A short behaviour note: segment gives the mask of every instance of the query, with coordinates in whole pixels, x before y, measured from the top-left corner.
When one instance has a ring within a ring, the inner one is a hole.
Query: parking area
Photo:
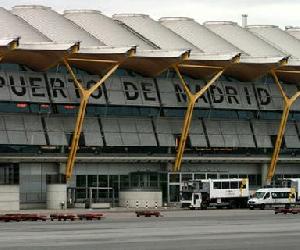
[[[93,249],[128,249],[132,250],[155,249],[270,249],[299,249],[300,237],[300,215],[292,214],[276,214],[271,210],[257,210],[253,211],[247,210],[224,210],[192,211],[187,210],[177,211],[162,211],[163,217],[136,217],[135,212],[106,212],[104,220],[82,221],[58,221],[18,222],[0,223],[0,249],[62,249],[66,250]]]

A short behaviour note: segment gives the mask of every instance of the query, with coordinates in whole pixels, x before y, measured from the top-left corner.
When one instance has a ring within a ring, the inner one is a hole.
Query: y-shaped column
[[[180,171],[183,155],[185,148],[186,142],[188,135],[192,118],[193,110],[196,102],[202,95],[206,93],[206,92],[212,84],[214,84],[217,79],[221,76],[225,69],[223,68],[212,77],[199,91],[194,94],[192,93],[188,87],[177,66],[173,66],[175,71],[177,74],[183,87],[188,99],[188,106],[185,115],[184,122],[181,135],[180,140],[178,147],[175,163],[173,169],[173,171]]]
[[[110,69],[98,82],[88,89],[85,89],[79,81],[74,73],[67,60],[68,59],[64,59],[64,63],[73,79],[74,82],[79,91],[80,95],[80,105],[78,110],[76,123],[73,135],[72,140],[70,151],[68,157],[66,168],[66,177],[67,181],[71,178],[76,158],[76,154],[77,150],[83,123],[86,111],[86,107],[88,103],[89,98],[93,92],[99,88],[117,69],[119,67],[120,63],[116,62],[115,63]]]
[[[275,172],[276,168],[282,143],[283,138],[285,131],[291,106],[297,99],[300,95],[300,91],[297,91],[292,97],[288,97],[279,81],[279,80],[274,69],[273,71],[272,69],[271,73],[275,81],[283,98],[283,102],[284,106],[280,124],[277,135],[275,146],[272,157],[270,165],[268,169],[268,171],[266,181],[269,186],[271,182]]]

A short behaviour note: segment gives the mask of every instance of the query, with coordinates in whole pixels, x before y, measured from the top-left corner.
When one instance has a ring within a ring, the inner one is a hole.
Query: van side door
[[[265,204],[269,204],[272,203],[272,199],[271,194],[270,192],[266,192],[266,194],[264,196],[264,202]]]

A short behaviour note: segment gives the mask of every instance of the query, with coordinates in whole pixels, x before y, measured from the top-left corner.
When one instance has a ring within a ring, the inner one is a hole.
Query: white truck
[[[249,183],[247,178],[233,178],[229,179],[214,179],[196,180],[192,180],[187,182],[182,186],[181,193],[181,203],[182,207],[188,207],[191,209],[205,209],[210,206],[219,208],[223,207],[232,208],[243,208],[247,206],[247,202],[249,198]]]
[[[258,189],[254,195],[248,201],[248,205],[251,210],[255,208],[265,209],[267,207],[281,207],[283,206],[287,208],[293,205],[299,204],[300,200],[300,192],[299,194],[300,186],[300,178],[293,178],[289,179],[282,179],[282,187],[270,187]]]

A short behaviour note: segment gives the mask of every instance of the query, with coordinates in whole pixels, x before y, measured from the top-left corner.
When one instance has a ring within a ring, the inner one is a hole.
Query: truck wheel
[[[261,204],[260,207],[261,210],[264,210],[265,208],[265,204]]]
[[[250,210],[254,210],[254,207],[250,206],[252,207],[249,207]]]
[[[236,209],[237,207],[237,203],[233,200],[229,202],[229,208],[232,209]]]
[[[201,210],[207,210],[207,206],[205,205],[201,205]]]

